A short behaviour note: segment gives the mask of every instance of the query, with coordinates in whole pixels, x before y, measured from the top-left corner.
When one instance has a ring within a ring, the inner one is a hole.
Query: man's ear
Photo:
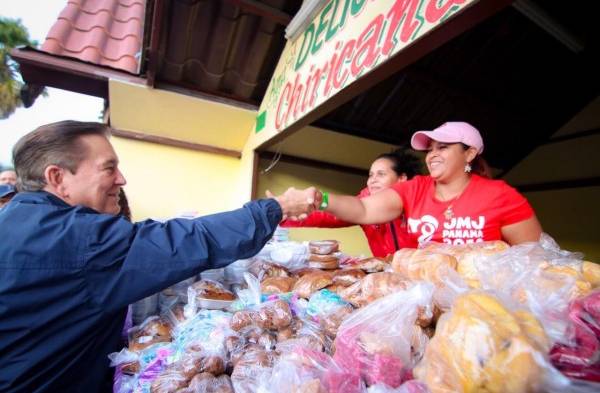
[[[45,168],[44,175],[47,186],[62,196],[65,192],[64,175],[64,169],[56,165],[50,165]]]
[[[406,174],[404,173],[402,173],[398,178],[397,182],[404,182],[408,180],[408,178]]]

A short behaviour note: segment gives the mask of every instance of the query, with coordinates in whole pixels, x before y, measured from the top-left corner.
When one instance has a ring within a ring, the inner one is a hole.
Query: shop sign
[[[300,36],[287,44],[269,85],[258,114],[255,126],[256,132],[273,133],[286,129],[340,91],[380,65],[477,0],[330,0]]]

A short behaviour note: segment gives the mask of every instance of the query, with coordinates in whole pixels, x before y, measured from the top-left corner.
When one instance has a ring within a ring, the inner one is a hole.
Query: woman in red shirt
[[[390,153],[380,154],[371,165],[366,187],[358,194],[358,198],[363,198],[386,189],[397,183],[413,178],[420,170],[420,164],[417,158],[403,149],[398,149]],[[385,257],[401,248],[409,246],[411,242],[408,236],[406,226],[406,221],[401,217],[384,224],[360,225],[367,238],[373,257]],[[322,211],[317,211],[310,214],[306,219],[297,221],[289,220],[283,221],[279,226],[286,227],[305,227],[338,228],[356,225],[339,219],[333,214]]]
[[[395,184],[390,188],[365,198],[316,193],[316,203],[341,219],[363,225],[390,221],[402,215],[406,217],[411,248],[430,241],[452,244],[462,244],[501,239],[512,245],[528,241],[538,241],[542,231],[541,226],[527,200],[513,188],[503,181],[489,179],[472,173],[484,148],[483,141],[477,129],[465,122],[447,122],[434,130],[415,132],[410,143],[415,150],[427,150],[426,160],[429,176],[417,176],[412,180]]]

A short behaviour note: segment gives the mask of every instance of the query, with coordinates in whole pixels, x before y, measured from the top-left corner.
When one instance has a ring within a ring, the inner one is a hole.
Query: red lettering
[[[328,71],[329,67],[329,63],[325,63],[323,69],[319,69],[315,70],[315,74],[313,76],[315,81],[311,95],[309,106],[311,108],[315,106],[316,100],[318,96],[317,92],[320,84],[322,80],[322,75],[326,74]]]
[[[333,76],[336,62],[337,62],[337,50],[341,47],[342,43],[342,42],[338,41],[334,50],[334,54],[331,58],[328,63],[328,69],[329,71],[327,75],[327,78],[324,89],[324,96],[327,97],[331,89],[331,84],[333,80]]]
[[[379,54],[379,48],[377,44],[383,24],[384,16],[381,14],[371,22],[360,35],[357,41],[357,50],[351,65],[351,72],[353,77],[355,77],[363,70],[372,66]]]
[[[299,85],[302,86],[299,82],[300,76],[297,72],[296,76],[293,89],[292,88],[291,98],[289,101],[288,110],[286,114],[285,121],[286,124],[288,124],[288,120],[291,113],[294,112],[294,118],[296,115],[296,106],[298,101],[299,89]],[[301,92],[301,88],[300,86],[300,90]]]
[[[314,69],[314,64],[310,66],[309,72],[306,81],[304,95],[302,100],[301,111],[302,112],[304,112],[306,108],[307,102],[309,98],[309,95],[311,87],[311,82],[313,81],[312,74],[312,73]]]
[[[287,82],[280,96],[279,101],[277,107],[275,121],[275,126],[277,130],[280,130],[284,124],[283,123],[283,117],[287,118],[287,114],[286,116],[280,116],[282,115],[281,111],[283,102],[285,101],[289,102],[289,95],[291,91],[291,86],[290,82]],[[289,109],[289,104],[288,107]]]
[[[407,42],[421,22],[415,19],[416,13],[420,0],[396,0],[393,6],[390,10],[387,16],[391,20],[389,29],[383,46],[382,53],[385,55],[389,55],[396,43],[395,35],[402,22],[402,31],[400,37],[401,41]]]
[[[355,49],[356,40],[351,40],[346,43],[343,49],[336,64],[335,68],[333,71],[333,86],[337,89],[341,89],[343,86],[345,81],[349,74],[348,70],[344,70],[340,78],[339,72],[342,67],[345,58],[351,59],[353,50]]]
[[[425,13],[425,19],[430,23],[435,23],[439,21],[448,11],[451,7],[455,5],[464,4],[466,0],[450,0],[448,1],[440,7],[438,4],[440,0],[430,0],[427,5]]]

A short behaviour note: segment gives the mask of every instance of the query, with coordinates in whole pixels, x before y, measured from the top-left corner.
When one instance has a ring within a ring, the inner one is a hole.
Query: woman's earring
[[[464,168],[465,173],[470,173],[472,171],[472,167],[471,167],[470,163],[467,163]]]

